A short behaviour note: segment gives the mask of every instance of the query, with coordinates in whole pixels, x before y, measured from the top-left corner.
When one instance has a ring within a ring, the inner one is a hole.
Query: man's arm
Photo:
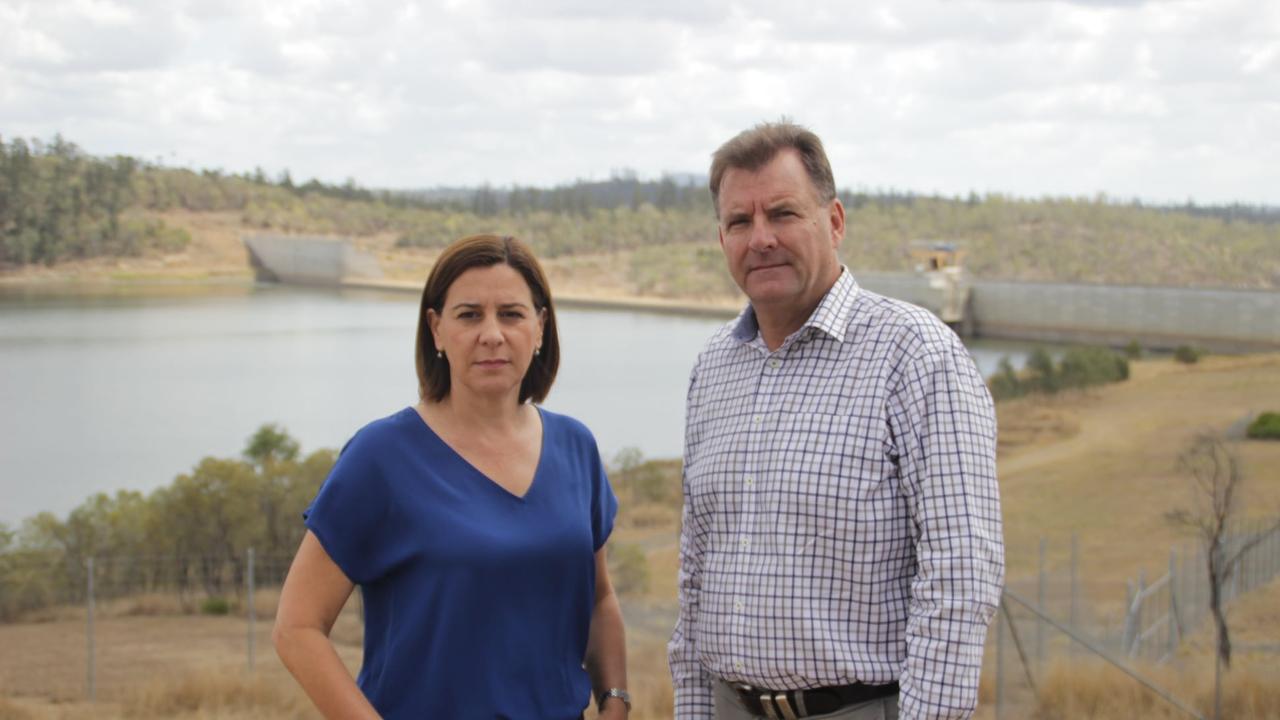
[[[901,719],[970,717],[975,709],[986,632],[998,605],[1003,584],[1004,561],[1001,519],[995,461],[996,433],[994,410],[988,390],[964,348],[955,340],[949,347],[929,348],[913,361],[904,375],[895,425],[900,447],[903,489],[916,535],[917,574],[912,582],[906,633],[907,656],[901,680]]]
[[[678,574],[679,615],[668,648],[668,657],[675,694],[675,719],[680,720],[709,720],[713,713],[711,681],[699,662],[694,641],[701,581],[701,571],[706,535],[694,513],[689,478],[694,443],[693,439],[694,389],[697,373],[696,365],[691,377],[686,408],[686,424],[682,479],[683,507],[680,540],[680,560]]]

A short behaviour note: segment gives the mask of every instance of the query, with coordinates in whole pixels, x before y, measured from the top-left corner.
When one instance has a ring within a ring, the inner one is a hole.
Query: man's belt
[[[851,706],[898,694],[899,686],[896,681],[888,684],[872,685],[860,683],[849,685],[818,688],[803,690],[773,691],[739,683],[729,683],[729,687],[735,691],[745,708],[754,715],[779,720],[791,720],[833,712]]]

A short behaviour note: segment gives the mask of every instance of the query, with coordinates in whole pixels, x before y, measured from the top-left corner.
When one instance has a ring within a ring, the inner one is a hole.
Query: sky
[[[51,138],[58,132],[93,155],[127,154],[169,166],[277,173],[384,188],[514,184],[548,186],[633,171],[646,180],[668,173],[705,173],[712,150],[745,127],[786,116],[816,131],[824,140],[840,187],[959,195],[1001,193],[1022,197],[1095,196],[1163,202],[1280,204],[1280,2],[1265,0],[1124,1],[924,0],[809,2],[802,0],[444,0],[420,3],[385,0],[137,0],[0,0],[0,138]]]

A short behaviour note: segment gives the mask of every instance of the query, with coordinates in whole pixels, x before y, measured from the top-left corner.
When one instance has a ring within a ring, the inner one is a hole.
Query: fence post
[[[1146,621],[1142,616],[1146,615],[1147,603],[1147,568],[1138,568],[1138,594],[1133,599],[1133,613],[1134,617],[1133,630],[1133,652],[1129,654],[1138,658],[1146,648],[1142,648],[1142,634],[1147,631]]]
[[[247,595],[248,641],[247,645],[248,651],[248,669],[251,673],[254,669],[255,643],[255,628],[256,610],[254,602],[255,576],[255,552],[251,546],[247,551]]]
[[[1005,633],[1003,619],[1004,611],[1003,604],[997,611],[995,618],[997,637],[996,660],[996,699],[995,716],[996,720],[1002,720],[1004,707],[1004,639]]]
[[[1168,589],[1169,605],[1168,636],[1169,640],[1168,651],[1171,660],[1179,644],[1182,632],[1179,608],[1180,601],[1177,590],[1179,577],[1177,573],[1177,558],[1176,551],[1171,549],[1169,563],[1169,574]]]
[[[95,565],[94,559],[91,555],[87,560],[86,614],[87,660],[87,695],[90,702],[95,701],[96,697],[94,620],[95,608],[94,587]]]
[[[1045,608],[1046,596],[1046,574],[1045,561],[1047,541],[1042,535],[1039,542],[1038,565],[1038,589],[1037,602],[1042,612],[1046,612]],[[1037,671],[1042,671],[1044,663],[1044,621],[1037,617],[1036,622],[1036,665]]]
[[[1069,623],[1072,628],[1079,629],[1078,614],[1078,534],[1073,531],[1071,537],[1070,560],[1070,587],[1069,610]],[[1075,655],[1077,643],[1072,640],[1069,645],[1071,655]]]
[[[1134,614],[1134,602],[1135,594],[1133,580],[1128,580],[1126,583],[1126,598],[1124,611],[1125,615],[1121,643],[1121,652],[1126,655],[1130,654],[1130,650],[1131,638],[1133,634]]]

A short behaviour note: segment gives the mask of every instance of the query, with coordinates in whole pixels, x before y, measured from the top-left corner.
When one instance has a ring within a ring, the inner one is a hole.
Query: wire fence
[[[1121,641],[1123,651],[1129,657],[1164,662],[1173,655],[1185,635],[1205,622],[1211,612],[1211,588],[1207,550],[1203,544],[1188,543],[1171,550],[1167,572],[1149,583],[1143,572],[1128,583],[1125,619]],[[1224,536],[1221,553],[1224,576],[1220,589],[1222,602],[1224,607],[1243,595],[1269,582],[1280,574],[1280,519],[1257,519],[1235,523]]]
[[[270,650],[269,635],[279,589],[293,557],[281,555],[258,557],[252,549],[238,556],[121,556],[76,558],[56,553],[28,552],[0,554],[0,694],[40,696],[61,700],[116,698],[145,678],[216,663],[236,663],[252,670]]]
[[[1072,536],[1067,567],[1049,571],[1046,561],[1048,541],[1040,540],[1038,571],[1035,577],[1009,580],[993,630],[995,646],[995,717],[1023,717],[1036,701],[1040,683],[1052,667],[1067,667],[1089,662],[1110,666],[1144,687],[1175,716],[1202,717],[1179,695],[1137,668],[1158,667],[1173,658],[1185,641],[1209,622],[1212,590],[1205,548],[1190,542],[1171,549],[1168,571],[1150,582],[1143,571],[1127,584],[1126,598],[1107,601],[1105,589],[1081,580],[1078,538]],[[1280,575],[1280,517],[1234,523],[1224,536],[1221,552],[1222,575],[1219,590],[1224,608]]]
[[[23,552],[0,556],[0,695],[32,695],[64,700],[115,698],[143,677],[216,658],[252,669],[272,654],[268,635],[280,588],[293,557],[281,555],[258,556],[251,550],[235,557],[158,555],[75,558],[55,553]],[[1108,588],[1083,578],[1078,541],[1072,536],[1067,566],[1048,570],[1048,541],[1040,541],[1038,573],[1032,578],[1010,579],[988,647],[994,651],[994,701],[996,718],[1021,717],[1038,692],[1037,682],[1054,663],[1096,660],[1120,669],[1178,711],[1187,710],[1181,699],[1133,668],[1167,660],[1185,639],[1208,621],[1210,592],[1205,554],[1189,544],[1172,550],[1167,573],[1149,582],[1142,573],[1130,583],[1127,597],[1107,600]],[[1276,519],[1234,525],[1224,544],[1225,558],[1235,558],[1220,588],[1226,605],[1280,575],[1280,518]],[[362,633],[357,592],[347,610],[346,645],[357,650]],[[173,637],[184,638],[175,651]]]

